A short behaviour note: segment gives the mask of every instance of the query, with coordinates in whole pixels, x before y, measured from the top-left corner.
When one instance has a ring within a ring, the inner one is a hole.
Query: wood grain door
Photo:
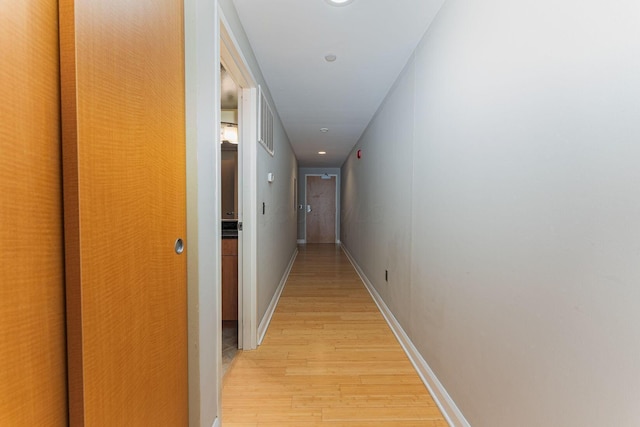
[[[306,201],[307,205],[306,222],[306,239],[307,243],[336,243],[336,177],[332,176],[328,179],[324,179],[320,176],[306,176]]]
[[[67,426],[67,416],[63,238],[60,139],[59,54],[58,45],[57,0],[0,0],[0,49],[2,60],[0,67],[0,240],[0,388],[0,426]]]
[[[238,320],[238,239],[222,239],[222,264],[221,268],[222,272],[222,321]]]
[[[71,426],[186,426],[188,422],[187,399],[187,324],[186,253],[176,254],[173,242],[186,236],[183,14],[181,0],[60,0],[63,148],[70,412]]]

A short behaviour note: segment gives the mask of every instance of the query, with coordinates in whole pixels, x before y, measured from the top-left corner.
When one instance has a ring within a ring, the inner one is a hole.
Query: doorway
[[[239,347],[238,333],[239,329],[238,306],[239,306],[238,243],[239,234],[238,229],[239,171],[238,152],[240,140],[239,136],[239,87],[222,62],[220,67],[221,95],[220,103],[221,113],[220,133],[221,167],[220,171],[221,193],[221,238],[222,258],[221,262],[222,340],[222,373],[224,377],[236,354]]]
[[[257,306],[256,302],[257,238],[256,234],[257,206],[257,177],[256,173],[257,153],[256,141],[258,96],[257,84],[246,63],[235,39],[229,30],[223,15],[220,17],[220,64],[225,70],[235,87],[228,82],[230,88],[222,87],[221,98],[235,95],[235,102],[227,104],[228,100],[221,100],[221,122],[234,122],[226,108],[235,106],[235,127],[228,135],[223,131],[220,145],[224,148],[224,140],[232,138],[237,131],[238,142],[236,146],[237,170],[232,181],[234,186],[234,196],[226,198],[226,204],[220,206],[221,218],[233,220],[221,222],[225,228],[234,228],[237,236],[234,242],[237,248],[230,248],[236,253],[237,267],[222,268],[223,283],[226,275],[237,274],[237,287],[234,288],[237,293],[237,349],[250,350],[257,348]],[[222,261],[228,265],[235,261],[225,257],[234,256],[227,252]],[[222,158],[231,156],[223,153],[218,173],[222,174],[223,163]],[[234,243],[225,243],[223,251],[228,250]],[[225,313],[221,313],[221,319],[226,318],[229,310]],[[235,298],[226,293],[231,299],[235,303]]]
[[[306,175],[306,199],[305,203],[306,229],[306,243],[337,243],[337,175],[322,174],[324,175]]]

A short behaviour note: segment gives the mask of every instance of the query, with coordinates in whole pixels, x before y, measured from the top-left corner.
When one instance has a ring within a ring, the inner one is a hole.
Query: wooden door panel
[[[186,252],[178,256],[174,250],[175,239],[186,237],[184,86],[182,3],[178,0],[140,0],[129,2],[106,0],[60,0],[62,78],[63,136],[67,281],[67,301],[69,338],[70,416],[72,425],[138,425],[179,426],[187,424],[187,345]]]
[[[238,239],[222,239],[222,320],[238,320]]]
[[[311,206],[311,212],[307,212],[306,217],[306,239],[307,243],[336,243],[336,177],[332,176],[328,179],[324,179],[320,176],[307,176],[306,203]]]
[[[0,329],[0,426],[66,426],[67,419],[66,359],[61,178],[57,2],[49,0],[0,0],[0,50],[2,57],[0,68],[0,206]]]

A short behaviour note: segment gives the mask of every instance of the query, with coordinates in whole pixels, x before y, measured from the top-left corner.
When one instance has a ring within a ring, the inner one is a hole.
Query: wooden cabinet
[[[238,240],[235,238],[222,239],[222,320],[238,320]]]

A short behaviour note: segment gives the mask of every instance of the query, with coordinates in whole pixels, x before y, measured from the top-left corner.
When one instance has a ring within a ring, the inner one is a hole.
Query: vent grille
[[[258,140],[261,145],[272,155],[274,155],[273,134],[273,115],[264,93],[261,87],[259,87],[259,115],[258,113],[259,120],[258,127],[259,131]]]

